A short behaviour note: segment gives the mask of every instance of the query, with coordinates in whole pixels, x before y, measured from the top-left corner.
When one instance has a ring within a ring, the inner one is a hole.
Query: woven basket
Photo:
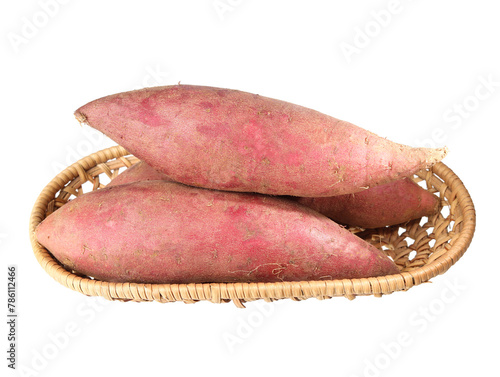
[[[233,301],[238,307],[244,307],[244,302],[262,299],[269,301],[281,299],[303,300],[309,298],[325,299],[340,296],[352,299],[359,295],[373,295],[378,297],[397,291],[405,291],[447,271],[464,254],[472,239],[475,228],[475,209],[468,192],[459,178],[444,163],[439,163],[428,170],[423,170],[412,178],[422,186],[439,197],[442,205],[441,212],[429,218],[425,217],[401,225],[369,230],[354,228],[350,230],[382,250],[395,261],[400,270],[399,274],[371,278],[269,283],[142,284],[134,283],[117,283],[101,281],[66,270],[35,238],[34,230],[45,217],[75,197],[81,195],[86,191],[96,190],[105,187],[105,182],[119,174],[121,169],[129,167],[139,160],[120,146],[115,146],[90,155],[73,164],[57,175],[43,190],[36,201],[31,214],[29,227],[31,244],[37,260],[49,275],[64,286],[89,296],[101,296],[109,300],[174,302],[179,301],[190,303],[205,300],[217,303]]]

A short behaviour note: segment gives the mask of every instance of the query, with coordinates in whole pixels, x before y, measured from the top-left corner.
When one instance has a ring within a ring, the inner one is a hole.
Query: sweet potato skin
[[[432,215],[438,212],[440,203],[438,198],[408,178],[404,178],[356,193],[330,197],[306,198],[308,197],[293,198],[298,202],[325,215],[338,223],[365,228],[377,228],[404,223],[414,219]]]
[[[329,197],[286,197],[310,208],[328,217],[338,223],[351,226],[356,226],[364,228],[376,228],[405,223],[411,220],[432,215],[438,212],[440,204],[439,200],[436,196],[422,188],[409,178],[405,178],[374,187],[355,193]],[[172,181],[168,176],[156,170],[143,161],[140,162],[129,168],[113,179],[108,186],[119,184],[156,179],[168,181]]]
[[[158,180],[171,181],[169,177],[153,168],[147,164],[143,161],[139,161],[127,169],[111,180],[109,184],[105,187],[111,187],[117,185],[125,184],[133,182],[142,181]]]
[[[446,153],[446,149],[413,148],[392,142],[354,125],[310,109],[282,101],[236,90],[186,85],[149,88],[107,96],[84,105],[74,113],[77,119],[101,131],[139,158],[176,181],[194,186],[230,191],[253,192],[276,195],[287,195],[312,197],[338,195],[355,192],[412,174],[441,160]]]
[[[158,181],[146,181],[113,186],[85,194],[69,202],[43,220],[36,230],[37,240],[68,268],[97,279],[116,282],[163,283],[242,282],[270,282],[367,277],[399,273],[396,265],[380,251],[323,216],[297,203],[264,195],[226,192],[189,187],[178,183]]]

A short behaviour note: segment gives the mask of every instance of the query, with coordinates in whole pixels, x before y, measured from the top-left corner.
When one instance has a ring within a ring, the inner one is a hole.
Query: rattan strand
[[[73,164],[57,175],[41,192],[34,205],[30,218],[29,230],[32,247],[36,258],[44,270],[62,285],[88,296],[100,296],[109,300],[126,301],[155,301],[163,303],[179,301],[190,303],[209,301],[215,303],[232,302],[239,307],[244,307],[245,302],[262,299],[268,301],[283,299],[302,300],[310,298],[325,299],[342,296],[351,299],[360,296],[372,295],[378,297],[399,291],[405,291],[444,273],[461,258],[471,243],[475,228],[476,217],[473,202],[462,182],[444,163],[438,163],[430,169],[419,172],[413,179],[441,199],[441,212],[428,218],[414,220],[405,224],[372,230],[352,229],[360,236],[382,250],[393,259],[400,269],[400,274],[372,278],[314,281],[268,283],[147,284],[102,282],[67,270],[43,247],[38,243],[34,235],[35,228],[46,216],[73,198],[84,193],[84,185],[89,183],[93,191],[104,187],[103,178],[112,179],[120,173],[120,169],[128,168],[139,160],[120,146],[115,146],[92,154]]]

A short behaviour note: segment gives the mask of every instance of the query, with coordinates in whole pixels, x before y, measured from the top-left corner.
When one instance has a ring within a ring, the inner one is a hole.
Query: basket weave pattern
[[[116,283],[101,281],[66,270],[35,238],[34,230],[43,219],[73,198],[83,194],[85,190],[95,190],[105,187],[104,181],[116,177],[121,169],[130,167],[139,160],[120,146],[115,146],[90,155],[73,164],[57,175],[43,190],[36,201],[31,214],[29,227],[31,244],[37,260],[47,273],[64,286],[89,296],[101,296],[109,300],[170,302],[181,301],[188,303],[206,300],[216,303],[233,301],[238,307],[244,307],[244,302],[262,299],[269,301],[287,298],[294,300],[303,300],[309,298],[325,299],[340,296],[352,299],[359,295],[373,295],[378,297],[394,292],[407,290],[445,272],[464,254],[472,239],[475,228],[475,209],[469,194],[460,179],[444,163],[438,163],[430,169],[421,171],[413,178],[425,188],[439,197],[442,205],[441,212],[428,218],[419,219],[397,226],[368,230],[354,228],[350,230],[382,250],[395,261],[400,270],[399,274],[371,278],[313,281],[266,283],[145,284],[131,283]]]

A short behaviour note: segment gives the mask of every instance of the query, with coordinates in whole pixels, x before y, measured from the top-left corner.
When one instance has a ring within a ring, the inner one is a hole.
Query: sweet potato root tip
[[[445,147],[434,149],[429,149],[425,163],[426,163],[426,168],[431,167],[431,166],[445,158],[445,157],[449,152],[449,148],[445,146]]]
[[[79,111],[77,111],[74,113],[75,117],[80,124],[87,124],[87,119],[85,115]]]

